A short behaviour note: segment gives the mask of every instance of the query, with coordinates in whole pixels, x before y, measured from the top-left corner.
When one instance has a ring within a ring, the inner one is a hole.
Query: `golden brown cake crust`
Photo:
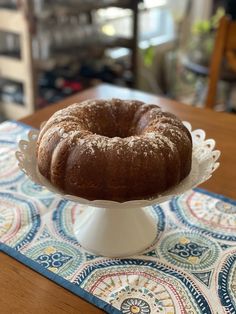
[[[139,101],[113,99],[111,100],[88,100],[81,103],[72,105],[55,113],[47,122],[41,130],[38,140],[36,153],[39,171],[45,177],[54,185],[66,193],[93,200],[98,199],[121,201],[149,198],[157,195],[177,184],[188,175],[191,169],[192,151],[192,143],[191,134],[177,117],[170,113],[162,111],[160,107],[152,104],[145,104]]]

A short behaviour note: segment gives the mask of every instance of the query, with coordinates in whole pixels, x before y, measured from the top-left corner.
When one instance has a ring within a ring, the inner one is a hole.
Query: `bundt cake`
[[[53,114],[40,131],[37,143],[36,155],[39,172],[55,186],[65,193],[85,198],[91,200],[100,199],[118,201],[124,201],[149,198],[156,196],[171,187],[177,184],[188,175],[191,169],[192,151],[192,142],[191,135],[187,129],[175,115],[167,112],[163,112],[159,106],[136,101],[114,99],[110,100],[89,100],[71,105]]]

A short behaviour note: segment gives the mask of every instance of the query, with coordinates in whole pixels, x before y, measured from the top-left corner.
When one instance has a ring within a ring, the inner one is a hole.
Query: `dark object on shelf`
[[[101,59],[99,60],[88,60],[80,65],[78,64],[72,64],[49,71],[45,71],[41,73],[38,79],[39,91],[39,96],[37,102],[38,107],[44,107],[48,104],[55,102],[80,91],[87,87],[98,84],[100,82],[106,82],[124,86],[133,86],[133,74],[126,62],[122,61],[116,62],[111,59]]]
[[[81,66],[79,73],[80,77],[92,79],[98,79],[99,81],[121,85],[132,86],[134,81],[134,78],[133,73],[128,65],[124,62],[120,61],[121,62],[116,62],[108,59],[108,60],[93,61],[87,62],[82,65]]]
[[[138,0],[99,0],[93,1],[95,0],[86,1],[82,0],[68,1],[58,1],[53,0],[53,1],[48,0],[46,1],[41,1],[42,3],[41,5],[37,5],[36,15],[38,19],[45,19],[56,16],[61,15],[68,15],[82,13],[89,13],[98,9],[103,9],[111,7],[124,8],[129,8],[133,2],[141,2]]]
[[[0,30],[0,40],[1,44],[0,51],[0,55],[2,55],[13,58],[21,59],[20,42],[20,36],[17,34],[13,32]]]
[[[183,62],[185,69],[191,72],[198,77],[197,83],[196,86],[196,90],[193,102],[193,105],[204,102],[204,98],[206,93],[207,84],[206,86],[206,80],[209,75],[209,67],[205,65],[200,64],[193,62],[186,58],[185,58]],[[236,72],[233,71],[228,67],[226,62],[223,62],[221,67],[220,74],[220,80],[226,82],[227,84],[226,92],[227,96],[226,110],[230,112],[233,112],[229,100],[231,97],[236,80]]]
[[[186,58],[185,58],[183,62],[184,67],[188,70],[199,76],[207,77],[209,74],[209,66],[207,66],[207,65],[194,62]],[[226,61],[222,63],[220,74],[220,79],[224,81],[231,82],[236,82],[236,72],[232,71],[227,65]]]
[[[236,1],[234,0],[227,0],[226,9],[226,13],[231,16],[232,19],[235,20],[236,20]]]
[[[20,59],[21,55],[20,57],[20,51],[16,50],[17,51],[11,51],[11,52],[4,50],[0,50],[0,55],[6,56],[12,58]]]
[[[11,103],[16,103],[23,106],[24,105],[23,86],[22,84],[8,80],[3,80],[1,81],[0,96],[0,101]]]
[[[13,9],[13,10],[17,8],[17,0],[1,0],[0,3],[0,8],[9,9]]]
[[[224,7],[227,15],[230,15],[233,20],[236,20],[236,1],[234,0],[213,0],[213,5],[212,9],[213,15],[215,11],[216,13],[217,8],[222,7]]]
[[[73,75],[68,66],[64,68],[60,68],[53,71],[47,71],[41,74],[38,81],[39,87],[37,103],[37,106],[41,108],[47,106],[48,104],[56,102],[68,96],[80,91],[84,89],[84,85],[82,81],[78,77],[78,71]]]

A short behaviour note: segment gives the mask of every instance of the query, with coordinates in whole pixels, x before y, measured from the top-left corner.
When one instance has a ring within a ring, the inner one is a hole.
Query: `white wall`
[[[212,6],[212,0],[193,0],[193,4],[192,17],[193,22],[197,21],[198,20],[208,19],[210,17]]]

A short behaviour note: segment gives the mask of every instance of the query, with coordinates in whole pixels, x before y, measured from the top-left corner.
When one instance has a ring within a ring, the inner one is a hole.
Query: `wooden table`
[[[177,115],[183,120],[189,121],[194,128],[201,128],[205,130],[208,138],[214,138],[217,143],[217,148],[222,151],[222,155],[220,159],[221,164],[219,169],[215,173],[212,178],[201,186],[202,187],[214,192],[223,194],[236,199],[236,116],[225,113],[219,113],[206,109],[200,109],[185,105],[176,102],[138,91],[106,85],[100,85],[99,87],[93,88],[76,95],[68,98],[56,104],[39,111],[32,115],[21,120],[21,121],[34,127],[39,127],[41,122],[47,119],[55,111],[75,102],[90,98],[109,98],[113,97],[129,99],[138,99],[150,103],[160,105],[165,109]],[[39,314],[81,313],[85,314],[94,313],[102,313],[102,311],[89,304],[66,290],[4,254],[0,252],[0,314],[30,313]]]

